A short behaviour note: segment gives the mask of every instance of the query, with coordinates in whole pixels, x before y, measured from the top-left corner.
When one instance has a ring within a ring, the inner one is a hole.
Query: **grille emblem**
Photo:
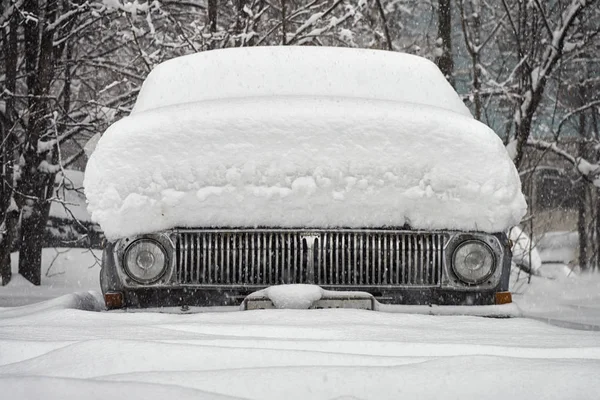
[[[313,248],[314,246],[315,241],[321,237],[318,233],[308,233],[304,234],[304,233],[300,235],[303,240],[306,241],[307,246],[309,250]]]

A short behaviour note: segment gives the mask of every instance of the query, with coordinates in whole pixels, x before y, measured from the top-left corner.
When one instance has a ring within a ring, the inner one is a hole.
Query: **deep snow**
[[[168,60],[155,67],[145,80],[133,110],[135,114],[173,105],[227,99],[298,96],[309,96],[379,100],[426,105],[451,111],[471,117],[469,110],[434,63],[422,57],[403,53],[376,50],[305,46],[270,46],[260,47],[232,48],[201,52]]]
[[[42,266],[41,287],[34,286],[18,273],[18,266],[19,253],[11,254],[13,276],[8,286],[0,286],[0,307],[7,307],[18,306],[56,298],[60,296],[77,292],[84,292],[91,291],[100,292],[99,277],[101,251],[81,248],[44,248],[42,254]]]
[[[44,286],[36,289],[18,277],[7,287],[0,287],[0,393],[10,399],[105,399],[111,396],[149,400],[169,397],[180,399],[389,399],[408,398],[431,399],[596,399],[600,388],[600,331],[568,329],[547,324],[546,320],[556,323],[572,322],[576,328],[600,329],[600,278],[580,277],[549,280],[535,276],[532,285],[524,285],[527,276],[513,276],[515,299],[521,312],[531,318],[494,319],[468,316],[440,316],[408,314],[413,311],[428,312],[423,308],[396,309],[394,313],[353,310],[277,310],[216,312],[214,308],[191,314],[147,312],[89,312],[98,308],[100,295],[85,290],[97,290],[97,267],[88,268],[94,260],[91,254],[72,249],[63,254],[51,270],[65,273],[43,279]],[[70,289],[73,293],[39,303],[18,307],[7,307],[6,300],[23,290],[22,302],[31,302]],[[45,249],[46,268],[54,253],[51,249]]]
[[[200,227],[225,226],[329,227],[333,226],[356,227],[402,226],[406,223],[416,229],[450,229],[498,232],[518,223],[526,210],[518,175],[499,138],[486,126],[470,118],[442,110],[427,110],[421,106],[364,100],[340,102],[334,99],[267,98],[230,101],[226,103],[192,104],[132,115],[116,123],[103,135],[87,165],[84,184],[92,219],[100,224],[109,239],[180,226]]]
[[[165,394],[177,398],[213,398],[214,394],[246,399],[334,399],[344,397],[352,399],[396,399],[401,398],[438,399],[533,399],[596,399],[600,384],[600,333],[569,330],[526,319],[492,319],[454,316],[450,317],[382,313],[354,310],[282,310],[192,314],[188,315],[148,313],[100,313],[63,309],[16,315],[0,309],[0,393],[10,394],[11,398],[79,399],[117,393],[124,398],[164,399]]]

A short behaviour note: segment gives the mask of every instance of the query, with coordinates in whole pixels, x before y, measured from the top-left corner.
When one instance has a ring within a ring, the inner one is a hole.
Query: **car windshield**
[[[598,399],[600,391],[600,25],[600,0],[523,1],[439,0],[125,0],[45,1],[1,0],[0,7],[0,399],[242,399],[246,400],[551,399]]]

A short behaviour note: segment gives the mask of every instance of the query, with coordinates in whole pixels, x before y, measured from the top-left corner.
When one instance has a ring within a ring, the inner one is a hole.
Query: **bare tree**
[[[531,135],[533,119],[542,99],[547,83],[559,62],[566,54],[577,49],[578,45],[570,45],[578,42],[576,35],[579,17],[584,12],[598,6],[598,0],[572,0],[562,7],[560,2],[551,10],[538,1],[534,1],[535,7],[531,9],[526,9],[527,5],[520,3],[512,11],[505,0],[503,0],[516,46],[519,53],[519,74],[520,80],[518,101],[516,105],[513,118],[515,126],[514,134],[515,146],[515,164],[519,165],[523,157],[523,149]],[[538,50],[538,46],[531,46],[531,43],[543,43],[543,48]],[[539,28],[532,28],[533,21],[539,22]],[[527,17],[526,13],[533,13],[532,17]]]
[[[14,98],[10,96],[4,101],[4,111],[0,113],[0,165],[1,171],[0,194],[0,280],[3,286],[11,280],[11,267],[10,254],[14,239],[17,210],[14,201],[13,190],[15,183],[15,151],[16,137],[15,133],[16,115]],[[15,14],[15,5],[2,2],[0,6],[0,12],[5,25],[2,33],[3,55],[4,59],[5,91],[9,93],[16,93],[17,69],[17,44],[18,38],[17,33],[18,23]]]
[[[437,48],[437,52],[435,61],[438,66],[448,81],[454,86],[454,79],[453,75],[454,71],[454,65],[452,49],[452,13],[451,0],[438,0],[437,21],[438,19],[438,37],[436,41]]]

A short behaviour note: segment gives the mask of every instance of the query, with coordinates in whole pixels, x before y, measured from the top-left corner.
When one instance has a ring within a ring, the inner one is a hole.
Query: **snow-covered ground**
[[[529,279],[529,275],[522,273],[513,273],[511,281],[511,291],[523,317],[533,318],[548,322],[555,325],[577,329],[586,329],[600,332],[600,275],[568,275],[568,268],[562,264],[543,264],[542,269],[552,270],[546,272],[552,279],[536,276],[531,276],[531,283],[527,283]]]
[[[19,257],[18,253],[11,254],[13,276],[9,285],[4,287],[0,286],[0,307],[20,306],[54,298],[75,292],[86,291],[93,291],[100,292],[99,278],[101,251],[96,251],[79,248],[48,248],[43,250],[42,257],[42,287],[36,287],[19,275],[17,267]]]
[[[100,300],[97,281],[98,269],[91,254],[79,249],[72,249],[58,256],[41,288],[34,288],[18,276],[6,287],[0,287],[0,397],[10,399],[106,399],[108,395],[126,398],[163,399],[168,396],[178,399],[399,399],[404,398],[459,399],[596,399],[600,390],[600,332],[592,330],[600,327],[600,280],[583,277],[550,280],[533,276],[533,284],[525,286],[524,279],[514,277],[517,306],[525,317],[497,319],[468,316],[439,316],[354,310],[272,310],[229,312],[211,310],[191,314],[96,312]],[[572,322],[573,329],[548,324],[544,319]],[[49,249],[44,253],[45,271],[56,253]],[[62,295],[57,298],[19,307],[7,307]]]

